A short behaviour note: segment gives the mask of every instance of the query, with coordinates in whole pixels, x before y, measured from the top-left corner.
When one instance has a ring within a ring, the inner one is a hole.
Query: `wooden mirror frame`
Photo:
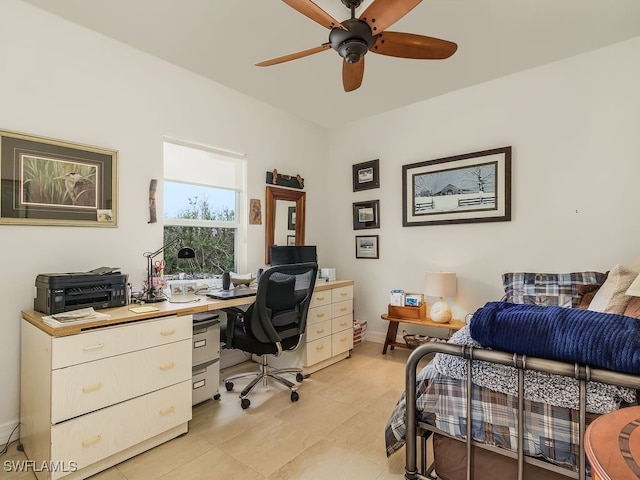
[[[306,192],[267,186],[265,195],[266,199],[265,214],[265,264],[270,265],[270,248],[275,244],[276,206],[276,200],[294,201],[296,204],[295,245],[304,245],[305,239],[305,218]]]

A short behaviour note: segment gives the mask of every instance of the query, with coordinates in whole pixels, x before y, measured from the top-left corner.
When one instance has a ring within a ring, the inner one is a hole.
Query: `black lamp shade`
[[[188,259],[195,258],[195,252],[192,248],[188,247],[183,247],[178,250],[177,257],[181,259]]]

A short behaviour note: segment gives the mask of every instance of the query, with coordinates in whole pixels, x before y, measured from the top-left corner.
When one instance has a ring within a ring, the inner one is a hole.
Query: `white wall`
[[[425,271],[446,270],[458,273],[458,295],[454,314],[458,319],[489,301],[502,297],[501,274],[508,271],[540,271],[563,272],[590,269],[607,270],[616,263],[629,263],[640,255],[640,227],[634,210],[640,203],[640,134],[640,88],[640,37],[596,51],[493,81],[361,121],[330,132],[329,160],[336,183],[328,199],[335,227],[329,254],[340,278],[356,279],[355,317],[368,321],[367,337],[380,339],[388,324],[379,317],[386,311],[390,289],[399,288],[414,292],[425,292]],[[402,227],[402,165],[509,145],[513,146],[512,222],[480,224]],[[351,192],[351,164],[380,158],[381,189]],[[380,199],[381,229],[352,231],[352,202]],[[380,235],[380,260],[355,259],[354,236],[365,234]]]
[[[282,173],[303,175],[308,196],[307,207],[312,218],[322,202],[319,194],[324,172],[320,167],[326,157],[326,131],[240,94],[15,0],[4,0],[0,6],[0,128],[119,150],[119,228],[17,226],[0,224],[0,261],[3,277],[0,299],[2,326],[0,342],[0,446],[4,443],[19,417],[19,386],[20,310],[32,308],[36,274],[48,272],[84,271],[100,266],[116,266],[128,273],[133,284],[140,286],[146,266],[142,252],[158,249],[162,244],[162,225],[148,223],[148,189],[150,178],[162,179],[162,136],[166,135],[214,147],[247,154],[249,168],[248,197],[262,199],[263,210],[266,171],[276,168]],[[248,226],[248,261],[244,271],[254,272],[264,264],[264,226]],[[307,227],[307,238],[316,243],[321,237],[321,228],[311,222]],[[158,212],[162,211],[162,194],[158,191]]]

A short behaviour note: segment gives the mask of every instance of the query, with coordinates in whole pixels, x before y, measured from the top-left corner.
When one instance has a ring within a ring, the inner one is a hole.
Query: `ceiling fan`
[[[330,29],[329,41],[313,48],[257,63],[256,66],[270,66],[301,58],[332,48],[343,58],[343,86],[347,93],[360,87],[364,74],[364,56],[368,51],[389,56],[417,59],[446,59],[456,52],[457,44],[444,40],[415,34],[384,31],[418,5],[423,0],[374,0],[359,17],[355,19],[355,9],[359,7],[363,0],[341,0],[344,5],[351,10],[351,18],[340,22],[335,19],[311,0],[282,0],[288,5],[307,17],[325,27]]]

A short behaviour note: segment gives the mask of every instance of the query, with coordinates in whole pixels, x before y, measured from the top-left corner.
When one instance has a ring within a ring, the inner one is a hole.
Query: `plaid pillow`
[[[588,284],[601,284],[604,279],[605,274],[600,272],[588,271],[584,272],[564,273],[559,274],[549,273],[531,273],[527,272],[505,273],[502,277],[505,294],[504,301],[512,303],[525,304],[548,305],[567,307],[577,307],[581,297],[578,286]]]

